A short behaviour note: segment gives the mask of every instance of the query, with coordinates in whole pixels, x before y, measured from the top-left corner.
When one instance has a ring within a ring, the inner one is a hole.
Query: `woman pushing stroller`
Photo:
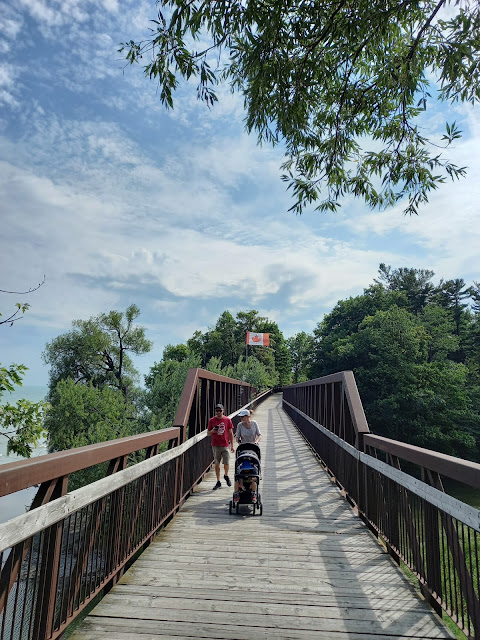
[[[247,455],[237,457],[238,466],[236,463],[234,490],[233,497],[233,503],[237,505],[240,500],[240,494],[247,491],[251,492],[251,501],[253,504],[257,503],[258,495],[258,491],[259,465],[259,461],[254,454],[252,458]],[[261,434],[257,422],[251,419],[250,410],[243,410],[238,414],[241,419],[237,426],[235,435],[238,443],[242,445],[249,444],[257,445],[261,438]],[[245,447],[241,447],[246,455]],[[256,449],[259,455],[259,449],[255,448]],[[237,453],[241,452],[237,449]]]
[[[245,409],[239,412],[238,416],[242,419],[237,425],[235,435],[238,443],[252,443],[257,444],[261,438],[261,434],[257,422],[251,419],[251,412]]]

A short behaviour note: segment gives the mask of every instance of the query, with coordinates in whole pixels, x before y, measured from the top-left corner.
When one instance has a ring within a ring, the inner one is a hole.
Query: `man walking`
[[[212,444],[217,482],[213,488],[215,490],[221,487],[220,474],[220,464],[223,460],[224,472],[224,478],[227,485],[231,487],[231,481],[228,475],[229,469],[229,450],[234,453],[234,445],[233,424],[229,417],[224,415],[224,408],[222,404],[218,403],[215,407],[215,416],[210,419],[208,423],[207,432],[212,439]]]

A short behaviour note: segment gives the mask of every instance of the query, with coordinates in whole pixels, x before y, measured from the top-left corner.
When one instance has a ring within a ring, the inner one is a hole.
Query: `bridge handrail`
[[[0,639],[15,638],[18,631],[24,629],[29,640],[60,637],[74,618],[104,588],[115,583],[127,565],[178,509],[212,465],[212,451],[205,427],[217,402],[224,404],[226,413],[234,420],[241,408],[255,406],[272,391],[257,395],[253,385],[198,369],[190,371],[184,387],[175,425],[170,428],[46,455],[0,466],[0,497],[41,483],[30,511],[0,525]],[[109,461],[107,476],[67,494],[70,473]],[[145,459],[127,468],[127,456],[145,450]],[[159,446],[168,442],[169,450],[159,454]]]
[[[354,376],[352,371],[347,370],[304,382],[283,387],[284,398],[292,400],[295,395],[297,400],[296,405],[301,404],[311,412],[316,413],[323,412],[324,418],[322,422],[326,428],[333,432],[341,431],[343,422],[343,438],[360,448],[364,435],[370,432]],[[341,388],[341,395],[347,402],[351,424],[345,425],[346,415],[341,410],[343,403],[339,403],[340,410],[336,415],[333,410],[335,406],[335,395]],[[352,427],[354,433],[350,439],[346,431],[348,425]],[[319,396],[313,392],[319,388],[323,389]]]
[[[480,511],[414,477],[366,453],[360,451],[337,436],[285,401],[284,404],[294,409],[301,417],[333,442],[347,452],[350,456],[393,480],[398,484],[419,496],[434,506],[441,509],[453,517],[480,533]],[[473,467],[480,482],[480,464],[470,462],[437,453],[440,459],[449,458]],[[415,447],[416,450],[430,454],[437,454],[435,452]],[[390,443],[404,444],[396,441],[390,440]],[[379,440],[389,440],[378,436]],[[407,448],[412,445],[402,445]]]
[[[225,413],[231,417],[235,417],[242,408],[248,407],[258,402],[260,395],[263,399],[272,392],[269,390],[261,394],[257,394],[257,389],[251,384],[198,368],[189,368],[178,406],[173,425],[181,430],[181,442],[200,432],[206,427],[209,417],[212,417],[215,404],[220,403],[224,405]]]
[[[207,436],[207,431],[204,432],[173,448],[111,475],[68,493],[51,502],[40,506],[36,509],[20,515],[0,525],[0,553],[64,519],[69,515],[89,505],[123,487],[169,461],[179,457]]]
[[[480,489],[480,464],[438,452],[384,437],[372,434],[364,435],[364,443],[365,447],[371,447],[416,465],[423,469],[427,469],[434,472],[467,485],[473,488]]]
[[[359,422],[354,415],[358,410],[357,397],[352,404],[348,402],[346,377],[340,373],[290,387],[284,393],[283,406],[351,504],[356,508],[360,517],[374,534],[383,541],[388,551],[399,565],[402,561],[416,576],[423,595],[441,616],[444,610],[469,638],[480,638],[480,511],[446,494],[443,488],[443,476],[480,489],[480,464],[372,434],[366,429],[359,431],[354,428],[365,419],[361,408]],[[421,468],[421,480],[401,470],[401,460]]]
[[[19,628],[23,629],[30,640],[60,637],[74,618],[105,587],[116,582],[130,560],[149,543],[160,527],[172,517],[212,464],[211,446],[205,431],[179,445],[65,495],[50,495],[51,501],[0,525],[0,636],[2,640],[17,638]],[[178,436],[178,429],[170,429],[170,435]]]
[[[106,462],[179,438],[180,429],[172,427],[165,429],[84,446],[68,450],[48,454],[28,459],[0,465],[0,497],[13,493],[32,486],[44,483],[89,467],[98,464]]]

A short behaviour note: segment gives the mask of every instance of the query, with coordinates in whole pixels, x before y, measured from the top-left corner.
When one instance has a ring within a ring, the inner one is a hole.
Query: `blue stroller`
[[[240,505],[245,504],[252,505],[252,516],[258,509],[259,515],[262,515],[263,509],[259,488],[261,475],[261,455],[260,448],[257,444],[249,443],[241,443],[236,450],[234,482],[240,482],[243,486],[243,491],[239,490],[239,499],[235,502],[233,498],[230,502],[229,507],[229,513],[232,514],[234,510],[238,514]],[[257,485],[257,489],[256,502],[253,498],[253,493],[251,487],[253,480]]]

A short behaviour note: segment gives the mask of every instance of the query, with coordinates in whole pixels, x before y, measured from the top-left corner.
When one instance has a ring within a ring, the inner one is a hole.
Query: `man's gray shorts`
[[[225,465],[229,464],[230,455],[228,447],[212,446],[213,454],[215,463],[219,465],[222,460]]]

